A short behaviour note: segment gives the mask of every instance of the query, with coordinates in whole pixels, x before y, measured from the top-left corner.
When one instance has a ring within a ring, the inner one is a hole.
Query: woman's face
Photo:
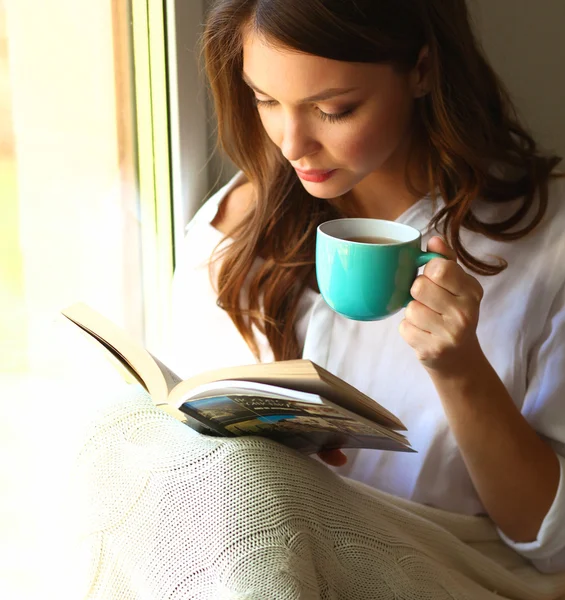
[[[260,117],[268,135],[295,169],[308,192],[316,197],[329,199],[344,195],[371,174],[381,171],[391,175],[396,172],[404,174],[410,140],[415,98],[422,95],[422,85],[418,67],[412,73],[402,74],[389,65],[342,62],[301,53],[268,43],[255,33],[247,33],[244,44],[244,78],[255,94]]]

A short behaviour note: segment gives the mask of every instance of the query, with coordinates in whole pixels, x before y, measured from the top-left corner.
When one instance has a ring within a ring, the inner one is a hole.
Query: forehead
[[[244,36],[243,45],[244,74],[258,87],[274,97],[288,95],[306,97],[325,88],[357,86],[367,81],[369,73],[382,65],[367,64],[338,61],[296,51],[271,42],[254,32],[247,31]]]

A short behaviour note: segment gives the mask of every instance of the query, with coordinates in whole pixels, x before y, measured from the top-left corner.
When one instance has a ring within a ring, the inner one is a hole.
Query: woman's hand
[[[418,358],[427,369],[445,375],[456,372],[469,363],[469,359],[481,352],[476,333],[479,317],[480,304],[483,297],[483,288],[475,278],[468,274],[458,265],[455,252],[439,237],[433,237],[428,244],[428,251],[445,255],[448,259],[434,259],[427,264],[422,275],[417,278],[411,289],[413,300],[406,308],[405,317],[400,326],[400,333],[405,340],[416,352]]]
[[[337,467],[345,465],[347,462],[347,458],[341,450],[325,450],[318,453],[318,455],[322,461],[332,466],[336,466]]]

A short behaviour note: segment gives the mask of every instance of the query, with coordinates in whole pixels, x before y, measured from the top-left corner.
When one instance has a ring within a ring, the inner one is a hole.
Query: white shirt
[[[550,443],[559,455],[561,478],[556,497],[534,543],[515,543],[499,532],[506,543],[544,570],[565,570],[565,332],[565,178],[550,182],[550,204],[541,225],[525,237],[510,243],[497,242],[465,230],[460,233],[465,249],[482,260],[498,255],[510,264],[500,275],[488,277],[474,275],[485,289],[477,333],[483,351],[505,385],[514,402],[533,428]],[[397,415],[408,428],[407,436],[417,453],[402,453],[370,450],[344,450],[350,460],[336,472],[403,498],[455,512],[472,515],[486,513],[468,473],[432,381],[398,331],[404,311],[382,321],[366,322],[351,321],[333,312],[316,292],[307,291],[302,298],[296,330],[304,355],[361,390]],[[217,296],[209,276],[208,261],[223,235],[211,225],[223,198],[244,179],[241,173],[207,202],[189,224],[173,283],[172,325],[168,363],[183,379],[213,368],[255,362],[255,358],[227,314],[216,305]],[[422,198],[396,220],[422,231],[424,245],[434,233],[427,231],[434,209],[431,198]],[[486,221],[500,221],[507,213],[489,203],[476,202],[473,212]],[[273,361],[273,355],[265,337],[257,335],[263,362]]]

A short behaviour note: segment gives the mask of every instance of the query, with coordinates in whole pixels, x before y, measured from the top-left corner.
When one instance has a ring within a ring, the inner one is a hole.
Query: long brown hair
[[[548,200],[547,180],[560,158],[541,156],[535,142],[521,124],[505,88],[485,58],[473,34],[465,0],[217,0],[208,15],[203,39],[206,68],[215,104],[220,146],[253,185],[255,195],[253,207],[231,235],[234,240],[221,255],[222,261],[218,276],[218,305],[226,310],[258,359],[259,355],[254,331],[264,332],[278,361],[301,356],[295,330],[300,298],[308,287],[317,291],[315,276],[315,234],[318,224],[333,218],[352,216],[340,202],[317,199],[306,192],[292,168],[263,130],[251,92],[242,80],[243,60],[242,44],[245,27],[253,27],[265,38],[298,51],[340,61],[391,64],[404,71],[415,67],[422,48],[428,46],[431,60],[431,92],[417,103],[417,123],[426,145],[428,190],[437,190],[445,202],[429,225],[440,227],[462,264],[477,274],[495,275],[507,267],[507,263],[488,264],[471,255],[462,245],[460,231],[462,227],[495,240],[508,241],[523,237],[538,225],[545,213]],[[482,222],[472,212],[472,202],[478,197],[497,204],[523,198],[523,203],[511,218],[495,224]],[[518,175],[509,180],[491,168],[495,164]],[[536,211],[529,223],[522,222],[535,203]],[[252,268],[258,256],[261,260],[258,268]]]

